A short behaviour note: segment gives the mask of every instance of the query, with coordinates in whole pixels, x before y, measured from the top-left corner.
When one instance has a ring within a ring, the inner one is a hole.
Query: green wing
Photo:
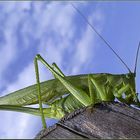
[[[38,97],[37,93],[36,84],[31,86],[30,86],[17,91],[11,93],[2,97],[0,97],[0,105],[10,105],[23,106],[27,105],[36,104],[38,103]],[[68,93],[68,90],[62,85],[60,81],[56,79],[52,79],[41,83],[41,91],[42,101],[47,103],[52,102],[58,98]],[[75,76],[69,76],[65,78],[67,79],[72,82],[72,83],[78,87],[86,89],[88,88],[87,81],[87,76],[85,75],[79,75]]]

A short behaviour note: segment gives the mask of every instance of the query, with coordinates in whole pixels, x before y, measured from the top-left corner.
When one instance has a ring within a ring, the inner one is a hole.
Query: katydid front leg
[[[116,97],[122,102],[124,102],[128,104],[138,103],[139,102],[138,97],[138,96],[134,91],[129,83],[124,85],[123,84],[122,89],[121,87],[118,91],[117,86],[115,91],[114,89],[114,93],[115,97]],[[123,96],[124,94],[124,98]]]

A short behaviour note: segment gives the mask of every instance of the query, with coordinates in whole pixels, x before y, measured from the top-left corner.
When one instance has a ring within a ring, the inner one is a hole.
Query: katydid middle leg
[[[90,73],[88,76],[88,84],[89,88],[88,86],[89,90],[89,93],[91,101],[93,105],[96,103],[97,96],[93,86],[93,84],[91,80],[92,79],[92,75]]]
[[[88,87],[93,89],[88,91],[91,91],[90,95],[92,100],[92,102],[97,103],[95,102],[102,101],[113,101],[115,97],[114,96],[112,92],[111,91],[112,87],[108,86],[110,85],[105,85],[105,83],[101,81],[103,81],[103,79],[98,78],[97,80],[93,75],[89,75],[89,81],[91,81],[89,85],[91,85]],[[104,78],[103,76],[102,78]]]

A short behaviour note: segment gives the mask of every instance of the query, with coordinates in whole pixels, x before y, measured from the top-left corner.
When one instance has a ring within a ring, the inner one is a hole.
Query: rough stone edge
[[[57,128],[57,127],[56,123],[55,125],[53,125],[49,127],[46,129],[42,129],[35,137],[35,139],[40,139],[44,137]]]
[[[44,137],[56,129],[58,125],[59,125],[68,129],[69,130],[81,135],[82,136],[86,138],[88,138],[91,136],[87,137],[86,133],[84,136],[82,133],[78,132],[67,126],[63,125],[64,122],[70,119],[71,119],[79,114],[83,112],[88,108],[90,107],[88,105],[87,107],[79,108],[81,109],[76,109],[76,110],[72,112],[67,114],[62,118],[55,124],[51,126],[46,129],[41,130],[36,136],[35,139],[40,139]],[[108,106],[110,104],[112,104],[119,105],[131,108],[134,108],[129,105],[128,104],[116,101],[110,101],[112,102],[106,101],[102,101],[104,102],[97,103],[91,106],[93,107],[90,108],[97,108],[104,109],[109,111],[109,110],[113,111],[117,112]],[[120,111],[119,113],[121,113]]]

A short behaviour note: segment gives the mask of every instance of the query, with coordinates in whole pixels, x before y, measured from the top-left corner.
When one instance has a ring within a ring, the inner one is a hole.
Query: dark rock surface
[[[45,138],[52,139],[75,139],[80,138],[78,139],[90,138],[88,139],[95,138],[140,138],[140,110],[137,109],[122,103],[114,102],[102,102],[104,103],[97,104],[92,107],[91,106],[80,109],[73,112],[69,114],[65,115],[65,117],[61,119],[58,123],[52,126],[47,129],[41,131],[35,138],[38,139],[47,139]]]

